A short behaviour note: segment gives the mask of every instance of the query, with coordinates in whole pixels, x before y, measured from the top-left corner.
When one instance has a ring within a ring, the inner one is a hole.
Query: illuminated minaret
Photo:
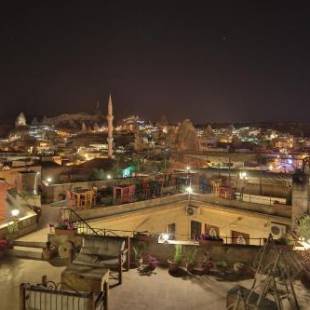
[[[108,108],[107,120],[108,124],[108,136],[107,140],[108,144],[108,156],[111,160],[113,157],[113,117],[113,108],[111,94],[109,95]]]

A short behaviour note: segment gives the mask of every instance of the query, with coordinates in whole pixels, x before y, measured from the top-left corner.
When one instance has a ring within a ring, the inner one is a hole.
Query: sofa
[[[107,268],[118,273],[118,283],[121,284],[122,282],[122,273],[123,267],[127,259],[127,255],[128,249],[125,248],[125,241],[119,238],[106,238],[102,236],[85,236],[83,239],[82,246],[80,251],[73,260],[72,264],[96,267]]]

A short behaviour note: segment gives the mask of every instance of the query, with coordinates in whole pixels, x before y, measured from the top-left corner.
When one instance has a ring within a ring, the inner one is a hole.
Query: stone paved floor
[[[171,277],[166,270],[157,268],[155,275],[147,276],[140,276],[136,270],[132,270],[124,273],[124,281],[123,285],[114,287],[110,291],[110,310],[151,310],[155,309],[168,310],[176,309],[181,310],[225,309],[226,291],[237,283],[227,282],[218,282],[213,277],[205,276],[201,277],[184,279]],[[56,282],[60,282],[60,275],[64,267],[53,267],[48,262],[28,260],[13,258],[0,259],[0,310],[13,310],[18,309],[19,291],[19,285],[23,282],[40,283],[42,275],[47,275],[48,279]],[[310,292],[304,289],[301,285],[297,283],[296,290],[301,304],[305,305],[309,305],[310,301]],[[247,286],[251,282],[247,281],[240,284]],[[305,306],[301,309],[310,309]]]
[[[140,276],[136,270],[132,270],[124,273],[124,281],[123,285],[114,287],[110,291],[110,310],[151,309],[177,309],[181,310],[194,309],[224,309],[226,292],[227,288],[234,284],[230,284],[217,282],[211,278],[205,277],[199,280],[191,279],[185,280],[171,277],[166,270],[158,269],[155,274],[148,276]],[[19,287],[20,283],[25,282],[37,283],[40,282],[42,275],[47,275],[49,279],[59,282],[61,273],[64,267],[53,267],[48,262],[28,260],[13,258],[8,258],[0,260],[0,289],[1,295],[6,297],[1,299],[0,306],[0,310],[13,310],[18,309]]]

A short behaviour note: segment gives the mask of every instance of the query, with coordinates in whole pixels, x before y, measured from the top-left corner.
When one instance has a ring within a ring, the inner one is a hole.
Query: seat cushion
[[[99,260],[99,264],[106,267],[111,268],[119,265],[119,259],[117,258],[110,258],[108,259],[101,259]]]
[[[86,265],[97,267],[105,267],[109,268],[114,267],[119,265],[119,257],[101,256],[84,254],[80,254],[73,260],[73,264]]]
[[[121,251],[125,250],[125,241],[120,239],[115,238],[105,238],[97,236],[88,236],[83,238],[83,243],[81,251],[81,253],[86,254],[94,254],[104,256],[113,256],[115,257],[119,255]]]
[[[98,260],[98,256],[94,255],[80,254],[73,260],[73,263],[77,263],[86,264],[96,264]]]

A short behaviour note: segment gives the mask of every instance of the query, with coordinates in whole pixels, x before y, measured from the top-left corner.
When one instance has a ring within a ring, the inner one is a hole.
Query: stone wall
[[[158,198],[126,204],[118,205],[103,207],[99,207],[90,209],[86,209],[79,211],[77,211],[80,216],[84,219],[93,219],[98,218],[105,217],[118,214],[122,214],[130,212],[152,208],[169,204],[171,204],[185,200],[187,196],[184,194],[179,194]]]
[[[231,266],[237,262],[243,263],[248,265],[252,265],[257,255],[261,248],[260,246],[240,245],[222,245],[218,244],[214,245],[211,244],[205,245],[192,245],[186,244],[182,245],[182,249],[183,253],[190,251],[197,251],[196,258],[197,261],[201,259],[204,256],[211,257],[214,262],[225,262]],[[161,264],[165,265],[167,264],[167,260],[173,258],[175,251],[175,244],[162,244],[153,242],[148,247],[145,252],[155,257],[159,260]]]
[[[287,218],[291,218],[292,211],[292,207],[287,205],[276,205],[278,204],[270,205],[265,205],[245,202],[237,200],[229,200],[220,198],[213,195],[195,194],[192,199],[202,202],[208,202],[208,203],[227,207],[234,208],[242,210],[247,210],[261,213],[266,214]]]
[[[187,215],[186,210],[188,203],[187,196],[182,194],[162,198],[115,206],[97,208],[78,211],[79,215],[88,220],[89,224],[93,227],[100,229],[111,230],[115,230],[117,234],[128,235],[132,235],[132,231],[139,232],[148,232],[155,235],[160,233],[167,232],[168,225],[175,224],[175,238],[178,240],[186,240],[190,239],[192,221],[199,222],[201,226],[201,233],[205,233],[208,226],[217,227],[221,237],[225,239],[228,243],[232,242],[232,236],[234,230],[249,235],[249,241],[251,245],[258,245],[262,244],[263,239],[267,238],[270,233],[272,223],[277,223],[289,227],[290,223],[290,218],[282,217],[253,211],[250,204],[247,209],[240,209],[233,207],[228,207],[207,202],[200,202],[194,194],[190,204],[198,211],[191,215]]]
[[[5,238],[3,237],[10,239],[15,239],[19,237],[23,236],[34,231],[38,228],[37,219],[37,215],[34,215],[21,220],[17,223],[17,230],[16,228],[12,229],[13,227],[9,225],[13,225],[11,224],[4,224],[0,226],[0,239]]]
[[[111,186],[113,182],[109,181],[103,181],[97,180],[99,181],[90,181],[78,182],[64,183],[56,184],[44,185],[43,183],[43,189],[42,187],[44,202],[46,203],[50,203],[62,200],[64,199],[66,195],[66,191],[71,190],[78,187],[85,188],[90,188],[94,186],[100,188],[106,186]]]

